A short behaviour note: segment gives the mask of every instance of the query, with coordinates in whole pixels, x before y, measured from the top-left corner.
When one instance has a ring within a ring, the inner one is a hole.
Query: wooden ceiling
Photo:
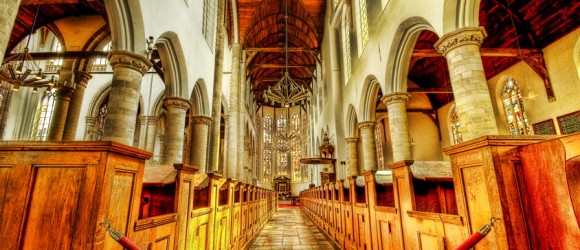
[[[485,27],[488,37],[484,39],[482,46],[482,59],[487,80],[491,78],[520,61],[519,48],[523,51],[541,49],[577,28],[580,24],[580,2],[572,1],[536,0],[532,1],[502,0],[481,0],[479,16],[480,25]],[[419,90],[409,90],[409,92],[415,91],[423,93],[427,92],[434,109],[436,109],[453,100],[453,95],[444,93],[451,90],[446,60],[440,56],[430,56],[424,57],[423,53],[414,53],[409,70],[409,78],[420,86]],[[421,34],[415,46],[415,52],[424,51],[434,51],[433,45],[439,38],[435,33],[425,31]],[[500,53],[486,53],[486,51],[494,51]]]
[[[239,35],[241,44],[248,54],[248,74],[252,81],[252,88],[259,103],[263,103],[262,93],[270,86],[275,85],[283,75],[285,62],[284,46],[285,42],[285,24],[284,20],[285,6],[285,0],[237,0],[239,23]],[[326,0],[287,0],[288,12],[288,43],[289,51],[288,56],[289,74],[297,83],[310,86],[316,65],[319,48],[319,44],[322,39]]]
[[[16,20],[11,34],[9,43],[6,51],[12,51],[16,45],[30,34],[30,30],[32,26],[36,10],[38,6],[40,7],[35,26],[35,30],[43,26],[48,25],[59,19],[71,16],[92,15],[102,15],[104,20],[108,20],[103,0],[22,0]]]

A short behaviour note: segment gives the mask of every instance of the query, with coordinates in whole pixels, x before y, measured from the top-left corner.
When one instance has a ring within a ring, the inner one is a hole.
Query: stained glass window
[[[301,131],[300,128],[300,118],[299,114],[293,114],[291,122],[291,126],[292,134],[296,136],[291,140],[291,146],[292,168],[292,177],[293,181],[298,182],[302,182],[302,173],[300,165],[301,149],[301,139],[299,135]]]
[[[384,167],[384,156],[383,151],[384,131],[382,122],[378,122],[376,126],[375,127],[375,139],[376,149],[377,161],[377,165],[379,169],[383,169]]]
[[[520,90],[518,82],[512,78],[508,78],[504,86],[502,93],[502,100],[506,114],[509,129],[512,135],[522,135],[531,134],[530,129],[527,118],[525,113],[525,109]]]
[[[288,176],[288,155],[289,147],[288,142],[278,137],[277,142],[277,151],[279,160],[278,164],[278,168],[277,175],[283,175]],[[276,133],[279,135],[287,135],[287,118],[282,115],[277,118],[277,129]]]
[[[343,49],[345,64],[345,68],[347,75],[348,79],[350,79],[351,75],[351,54],[350,47],[351,49],[350,38],[350,8],[347,8],[347,10],[344,16],[344,20],[342,30],[343,40],[343,44],[344,48]]]
[[[54,88],[52,91],[45,93],[43,97],[40,105],[37,111],[34,124],[32,136],[34,140],[43,141],[47,139],[49,129],[53,111],[54,107],[55,97],[56,90]]]
[[[271,133],[272,123],[272,118],[268,115],[267,114],[264,118],[263,132],[264,138],[263,164],[263,181],[267,183],[272,172],[271,162],[272,164],[272,137]]]
[[[98,115],[97,116],[96,126],[97,130],[96,136],[96,140],[100,141],[102,139],[104,131],[105,121],[108,110],[108,97],[107,97],[100,106]]]
[[[459,120],[456,109],[455,105],[452,110],[450,122],[451,126],[451,130],[453,137],[454,142],[455,144],[460,143],[463,141],[461,132],[461,128]]]
[[[366,0],[359,0],[359,9],[360,25],[360,29],[362,41],[361,40],[363,50],[366,46],[369,40],[368,25],[367,11]]]
[[[302,142],[302,152],[304,152],[304,155],[307,155],[309,151],[308,144],[309,141],[308,116],[307,114],[303,114],[302,120],[302,124],[301,128],[302,130],[301,134]],[[310,181],[310,173],[308,167],[308,165],[304,165],[300,168],[302,168],[302,178],[303,182],[307,182]]]

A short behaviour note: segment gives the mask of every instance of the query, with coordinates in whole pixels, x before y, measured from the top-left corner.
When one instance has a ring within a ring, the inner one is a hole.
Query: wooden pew
[[[110,221],[112,226],[125,234],[131,233],[132,223],[139,216],[139,201],[145,160],[151,157],[151,153],[113,142],[26,142],[11,141],[0,143],[0,198],[2,205],[0,216],[0,238],[3,249],[122,249],[109,235],[100,223]]]
[[[521,162],[514,158],[514,166],[518,181],[526,225],[529,229],[530,245],[531,249],[580,249],[580,134],[568,136],[521,147],[519,151]]]
[[[342,180],[338,180],[339,188],[339,193],[341,197],[341,215],[343,224],[344,246],[345,249],[356,249],[357,244],[356,243],[354,228],[353,210],[353,206],[351,198],[350,185],[348,180],[346,181]]]
[[[373,170],[364,173],[365,181],[365,185],[367,189],[367,200],[369,207],[369,212],[372,235],[372,244],[375,249],[402,249],[402,238],[399,209],[397,209],[396,200],[393,184],[393,174],[391,170],[385,170],[379,171]]]
[[[231,211],[232,215],[231,225],[230,249],[232,248],[236,249],[240,246],[238,246],[240,234],[242,223],[242,189],[243,183],[239,182],[234,185],[233,194],[233,203]]]
[[[353,210],[354,230],[355,235],[356,249],[363,250],[369,249],[373,249],[372,244],[371,231],[369,217],[369,209],[367,201],[366,188],[365,183],[364,176],[349,176],[348,178],[351,192],[350,192]]]
[[[210,242],[213,236],[211,233],[213,224],[212,223],[213,214],[212,213],[213,208],[212,205],[211,179],[210,175],[204,174],[196,175],[193,181],[194,189],[194,196],[191,214],[190,215],[191,219],[188,225],[188,236],[187,241],[194,243],[190,246],[194,249],[205,249],[210,246]]]
[[[333,190],[333,203],[334,225],[334,239],[339,246],[344,247],[344,219],[342,215],[342,208],[341,204],[342,200],[342,194],[341,190],[342,182],[338,180],[335,184],[334,182],[331,186]]]

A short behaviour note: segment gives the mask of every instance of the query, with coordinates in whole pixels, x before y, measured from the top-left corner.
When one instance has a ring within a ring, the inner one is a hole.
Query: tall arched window
[[[301,133],[300,127],[301,123],[300,122],[300,118],[299,114],[293,114],[291,122],[291,133],[296,137],[292,138],[291,145],[292,169],[292,178],[294,182],[302,182],[302,173],[300,165],[301,151],[301,142],[300,131]]]
[[[527,118],[525,113],[525,109],[520,90],[519,86],[517,81],[512,78],[508,78],[504,86],[502,93],[502,100],[507,119],[509,129],[512,135],[522,135],[531,134]]]
[[[366,0],[358,0],[358,14],[360,31],[361,41],[361,51],[359,52],[359,56],[366,46],[369,40],[368,24],[367,9]]]
[[[56,92],[54,88],[53,91],[45,92],[40,105],[38,109],[35,117],[33,130],[32,135],[33,140],[43,141],[47,139],[48,131],[50,124],[54,107],[55,97]]]
[[[350,34],[350,21],[351,15],[350,8],[347,8],[345,14],[344,12],[344,17],[342,25],[342,30],[341,30],[343,42],[343,58],[345,66],[346,75],[347,79],[345,79],[345,85],[349,78],[350,80],[351,74],[351,52],[350,47],[351,49]]]
[[[301,131],[302,143],[302,152],[304,152],[306,156],[307,155],[309,151],[309,147],[308,147],[310,139],[309,132],[308,114],[303,114],[302,117],[302,124],[301,128],[302,132]],[[303,182],[307,182],[310,181],[310,174],[309,170],[308,165],[303,165],[301,168],[302,174],[302,178]]]
[[[288,155],[289,147],[288,142],[281,138],[277,138],[278,159],[279,158],[277,175],[281,175],[288,176]],[[288,129],[286,116],[282,115],[277,118],[277,129],[276,133],[279,135],[287,135]]]
[[[96,140],[98,141],[102,140],[103,135],[104,131],[105,122],[106,116],[108,112],[108,99],[109,97],[107,96],[101,105],[99,109],[99,112],[97,116],[96,125]]]
[[[271,136],[272,128],[272,120],[271,116],[267,115],[264,117],[263,126],[264,145],[263,158],[263,181],[268,183],[272,170],[271,164],[272,162],[272,134]]]
[[[455,144],[460,143],[463,141],[461,131],[460,122],[457,114],[456,107],[457,106],[453,106],[453,107],[450,119],[451,130],[453,138],[453,140]]]
[[[216,19],[215,21],[216,16],[215,11],[215,5],[214,3],[218,1],[210,0],[204,0],[203,9],[203,16],[202,35],[203,33],[205,39],[212,50],[213,50],[214,44],[214,35],[215,27]]]
[[[382,122],[379,121],[376,125],[375,128],[375,139],[376,147],[377,163],[378,169],[383,169],[384,167],[384,156],[383,152],[384,132],[384,128]]]

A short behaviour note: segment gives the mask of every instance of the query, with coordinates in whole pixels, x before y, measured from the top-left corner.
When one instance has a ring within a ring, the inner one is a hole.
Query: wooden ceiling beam
[[[282,47],[262,47],[260,48],[247,48],[244,50],[257,53],[282,53],[286,50]],[[316,48],[313,49],[304,47],[289,47],[288,50],[289,53],[304,52],[317,52],[320,51]]]
[[[63,59],[86,59],[100,57],[107,57],[109,52],[101,51],[67,51],[65,52],[38,52],[30,53],[31,57],[35,60],[42,60]],[[8,54],[5,58],[12,56],[14,54]],[[5,63],[5,61],[2,62]]]
[[[407,91],[409,93],[415,93],[434,94],[453,94],[452,90],[451,89],[441,88],[408,88]]]
[[[284,67],[293,68],[305,68],[312,69],[316,67],[317,66],[313,64],[301,65],[289,65],[287,66],[283,64],[253,64],[253,65],[249,67],[254,68],[286,68]]]
[[[541,49],[528,49],[506,48],[481,48],[480,53],[482,57],[518,57],[532,54],[541,53]],[[422,58],[433,57],[442,57],[443,55],[438,52],[434,49],[415,49],[412,54],[412,57]]]

